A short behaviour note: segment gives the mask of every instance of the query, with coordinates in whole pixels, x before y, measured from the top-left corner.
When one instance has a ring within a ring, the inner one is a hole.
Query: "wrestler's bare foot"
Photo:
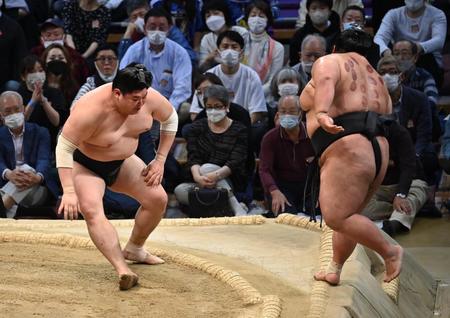
[[[384,282],[389,282],[396,278],[400,273],[402,264],[403,252],[403,248],[398,245],[394,245],[392,255],[385,259],[386,274],[384,280]]]
[[[143,249],[137,252],[134,252],[124,249],[122,253],[125,259],[131,261],[138,263],[150,264],[151,265],[156,265],[165,263],[166,262],[162,259],[156,256],[149,253]]]
[[[333,286],[335,286],[339,284],[340,279],[340,275],[337,273],[326,273],[325,269],[314,274],[314,279],[318,281],[324,281]]]
[[[119,277],[119,289],[122,290],[127,290],[137,285],[138,281],[138,277],[135,273],[131,272],[130,273],[122,274]]]

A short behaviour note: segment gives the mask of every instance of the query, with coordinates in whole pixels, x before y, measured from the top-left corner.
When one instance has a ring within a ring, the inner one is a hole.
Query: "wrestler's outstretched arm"
[[[155,159],[151,161],[148,165],[142,172],[144,179],[148,186],[158,186],[162,182],[164,171],[164,165],[168,154],[173,144],[178,127],[178,116],[176,111],[167,99],[161,96],[152,94],[148,94],[146,99],[157,99],[155,100],[148,100],[149,104],[158,105],[153,108],[152,114],[154,119],[158,120],[161,124],[160,129],[160,140]]]
[[[333,102],[335,94],[335,88],[341,76],[339,66],[332,56],[326,56],[319,59],[314,63],[312,71],[312,79],[315,84],[314,103],[313,108],[318,122],[324,130],[330,133],[335,134],[344,130],[343,127],[335,125],[333,119],[328,114],[329,109]]]
[[[73,153],[80,143],[93,134],[97,126],[97,120],[98,116],[95,115],[95,111],[90,110],[82,105],[86,99],[77,102],[78,107],[70,115],[64,126],[61,134],[58,139],[56,150],[56,165],[63,190],[63,194],[60,206],[57,214],[64,213],[64,219],[77,219],[80,210],[77,195],[76,195],[72,178],[73,158]]]

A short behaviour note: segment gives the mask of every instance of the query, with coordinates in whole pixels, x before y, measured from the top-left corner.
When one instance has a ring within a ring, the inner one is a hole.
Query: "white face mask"
[[[36,84],[43,85],[46,79],[46,75],[45,72],[34,72],[36,73],[31,73],[27,75],[26,80],[27,87],[32,90],[34,90],[35,83]]]
[[[206,112],[208,120],[212,122],[212,123],[216,123],[219,122],[226,117],[227,113],[228,112],[224,109],[218,110],[220,109],[207,109]]]
[[[280,124],[283,128],[287,129],[291,129],[295,127],[299,124],[299,118],[297,115],[293,115],[285,114],[284,115],[280,115]]]
[[[362,30],[362,28],[358,23],[351,21],[353,22],[347,22],[343,23],[343,28],[344,32],[345,30],[354,29],[358,29]]]
[[[323,25],[327,22],[329,15],[329,11],[327,10],[315,10],[311,12],[310,11],[309,15],[313,24],[319,25]]]
[[[389,92],[393,92],[398,88],[399,84],[399,75],[397,74],[390,74],[388,73],[382,76],[385,83],[387,87]]]
[[[278,85],[278,92],[280,96],[295,95],[299,94],[298,93],[299,88],[298,84],[290,83],[286,83]]]
[[[150,43],[154,45],[163,45],[166,39],[166,32],[161,31],[157,30],[152,30],[154,31],[148,31],[147,33],[147,37]]]
[[[313,66],[313,62],[306,62],[302,61],[301,63],[303,71],[308,74],[311,74],[312,66]]]
[[[222,63],[230,67],[237,66],[235,65],[239,64],[239,52],[232,49],[227,49],[220,52],[220,55]]]
[[[408,72],[409,71],[413,69],[415,65],[413,61],[409,59],[407,60],[400,60],[398,63],[399,68],[402,73]]]
[[[45,48],[46,48],[51,45],[53,44],[57,44],[63,46],[64,46],[64,40],[53,40],[51,41],[44,41],[43,44]]]
[[[7,127],[11,129],[15,129],[20,127],[23,125],[24,121],[24,113],[22,112],[18,113],[15,113],[4,117],[4,122]]]
[[[221,29],[225,24],[225,18],[222,16],[215,15],[211,15],[211,16],[207,18],[206,23],[207,27],[212,31],[215,32]]]
[[[138,31],[139,32],[143,34],[145,33],[144,28],[145,23],[143,18],[142,17],[138,17],[135,21],[134,23],[136,28]]]
[[[113,81],[117,73],[118,69],[118,64],[116,67],[114,71],[111,75],[105,75],[101,72],[96,63],[94,63],[96,69],[98,74],[103,81],[107,83],[109,83]]]
[[[257,16],[253,17],[249,17],[248,20],[248,25],[251,32],[255,34],[259,34],[264,32],[266,28],[267,24],[267,20],[268,19]]]
[[[405,0],[405,5],[408,10],[412,12],[416,12],[420,10],[425,6],[425,2],[422,0]]]

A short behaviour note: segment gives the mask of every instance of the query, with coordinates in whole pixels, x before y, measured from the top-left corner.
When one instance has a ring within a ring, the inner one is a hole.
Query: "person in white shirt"
[[[203,4],[202,15],[204,17],[206,25],[211,32],[204,35],[201,40],[199,54],[199,69],[201,73],[216,65],[219,63],[219,52],[216,44],[219,34],[230,29],[237,32],[243,37],[246,46],[248,45],[249,37],[247,29],[239,26],[232,26],[233,21],[232,20],[230,11],[226,0],[211,0]]]
[[[400,40],[408,40],[416,43],[420,57],[416,65],[424,68],[432,74],[439,86],[442,81],[443,72],[442,67],[443,63],[441,53],[445,42],[447,27],[447,23],[445,15],[443,11],[430,5],[425,3],[425,0],[405,0],[405,6],[390,10],[384,17],[381,25],[374,38],[374,42],[380,46],[380,56],[392,55],[389,45]]]
[[[284,59],[284,48],[282,44],[276,41],[267,34],[266,29],[273,24],[273,18],[271,9],[268,3],[262,0],[256,0],[247,6],[245,18],[249,27],[250,31],[249,45],[246,46],[245,57],[248,66],[249,66],[258,73],[259,77],[263,84],[265,95],[269,95],[270,91],[270,84],[273,77],[276,72],[283,67]]]
[[[355,5],[360,7],[363,8],[364,6],[362,2],[362,0],[334,0],[333,3],[332,10],[336,12],[341,17],[345,9],[349,6]],[[296,24],[296,29],[303,27],[306,21],[307,8],[306,7],[306,0],[301,0],[300,5],[298,13],[299,13],[298,18]]]

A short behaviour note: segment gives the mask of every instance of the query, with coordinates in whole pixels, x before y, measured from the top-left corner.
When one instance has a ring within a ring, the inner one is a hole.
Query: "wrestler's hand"
[[[344,127],[335,125],[333,119],[329,116],[326,114],[322,113],[317,116],[317,119],[321,127],[327,132],[331,134],[336,134],[340,132],[344,131]]]
[[[64,213],[64,219],[67,220],[71,220],[78,219],[78,213],[80,210],[80,208],[77,196],[75,192],[69,192],[63,194],[60,205],[58,209],[58,214]]]
[[[393,202],[393,206],[396,211],[404,213],[408,215],[411,213],[411,207],[408,200],[406,198],[404,199],[400,197],[395,197]]]
[[[163,180],[164,170],[164,162],[160,161],[161,160],[154,159],[149,163],[147,167],[143,169],[142,174],[143,177],[144,175],[144,181],[146,182],[147,186],[155,187],[161,184],[162,180]]]
[[[284,212],[286,207],[286,205],[292,206],[283,193],[279,190],[274,190],[271,192],[272,200],[272,211],[275,216],[277,216],[280,212]]]

